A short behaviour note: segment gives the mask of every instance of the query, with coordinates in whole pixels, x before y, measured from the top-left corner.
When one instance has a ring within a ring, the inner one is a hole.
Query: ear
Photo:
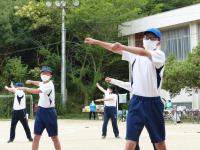
[[[156,45],[156,46],[160,46],[160,40],[159,40]]]

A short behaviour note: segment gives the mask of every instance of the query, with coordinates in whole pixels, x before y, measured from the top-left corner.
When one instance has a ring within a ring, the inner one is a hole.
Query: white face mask
[[[49,81],[51,77],[47,75],[41,75],[41,80],[44,82],[48,81],[48,79]]]
[[[143,46],[145,49],[146,50],[156,50],[157,49],[157,45],[158,41],[151,41],[150,39],[148,40],[143,39]]]

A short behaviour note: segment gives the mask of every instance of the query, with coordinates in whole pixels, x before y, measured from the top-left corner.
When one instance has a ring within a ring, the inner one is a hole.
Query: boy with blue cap
[[[24,84],[20,82],[18,82],[14,85],[16,86],[11,87],[5,86],[5,89],[15,94],[13,106],[12,117],[10,131],[10,137],[8,141],[8,143],[10,143],[14,141],[15,137],[15,132],[18,121],[20,121],[24,129],[28,140],[31,142],[33,141],[27,119],[29,119],[26,116],[26,96],[23,90],[20,90],[19,88],[24,86]]]
[[[162,78],[164,69],[165,59],[165,54],[160,49],[160,44],[161,34],[159,30],[155,28],[150,28],[144,32],[143,44],[143,48],[139,47],[126,46],[120,43],[110,43],[90,38],[85,38],[85,43],[97,45],[102,47],[112,52],[117,53],[122,55],[122,59],[127,61],[131,64],[132,68],[131,84],[133,95],[129,103],[127,120],[126,141],[126,145],[125,150],[131,150],[135,149],[137,142],[142,131],[145,125],[151,139],[151,142],[155,144],[157,150],[166,150],[165,139],[165,126],[163,114],[164,109],[164,105],[160,97],[160,91]]]
[[[27,80],[26,83],[28,84],[32,84],[39,87],[39,88],[36,89],[32,88],[22,87],[23,90],[30,93],[35,94],[39,94],[38,109],[36,113],[34,128],[34,134],[35,134],[32,146],[32,150],[38,150],[39,146],[39,141],[44,130],[45,128],[49,136],[52,140],[54,144],[55,149],[57,150],[61,150],[61,147],[60,142],[58,136],[58,131],[57,116],[55,108],[55,91],[53,82],[51,80],[52,75],[52,71],[50,67],[46,66],[43,66],[41,70],[40,76],[42,81],[43,82],[37,81]]]

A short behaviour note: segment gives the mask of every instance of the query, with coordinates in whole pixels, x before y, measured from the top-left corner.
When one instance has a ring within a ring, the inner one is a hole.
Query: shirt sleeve
[[[132,64],[136,58],[137,55],[134,54],[126,51],[122,51],[122,60],[124,60],[130,62]]]
[[[151,59],[153,63],[156,67],[157,68],[158,68],[162,67],[165,63],[165,55],[163,51],[159,50],[154,50],[156,51],[150,51],[151,55]]]
[[[113,98],[116,103],[118,98],[117,94],[113,94]]]
[[[131,82],[124,82],[119,80],[113,79],[112,78],[110,83],[117,86],[127,90],[130,91],[132,91],[131,84]]]
[[[49,84],[47,85],[43,86],[45,85],[39,87],[38,89],[43,93],[49,94],[52,90],[52,86]],[[41,84],[40,83],[40,85],[41,85]]]

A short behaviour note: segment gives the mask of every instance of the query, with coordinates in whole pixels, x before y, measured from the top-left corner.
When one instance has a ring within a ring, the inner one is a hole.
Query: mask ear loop
[[[156,50],[159,49],[161,49],[160,44],[162,42],[158,41],[156,45]]]
[[[156,45],[156,46],[160,46],[160,41],[158,41]]]

